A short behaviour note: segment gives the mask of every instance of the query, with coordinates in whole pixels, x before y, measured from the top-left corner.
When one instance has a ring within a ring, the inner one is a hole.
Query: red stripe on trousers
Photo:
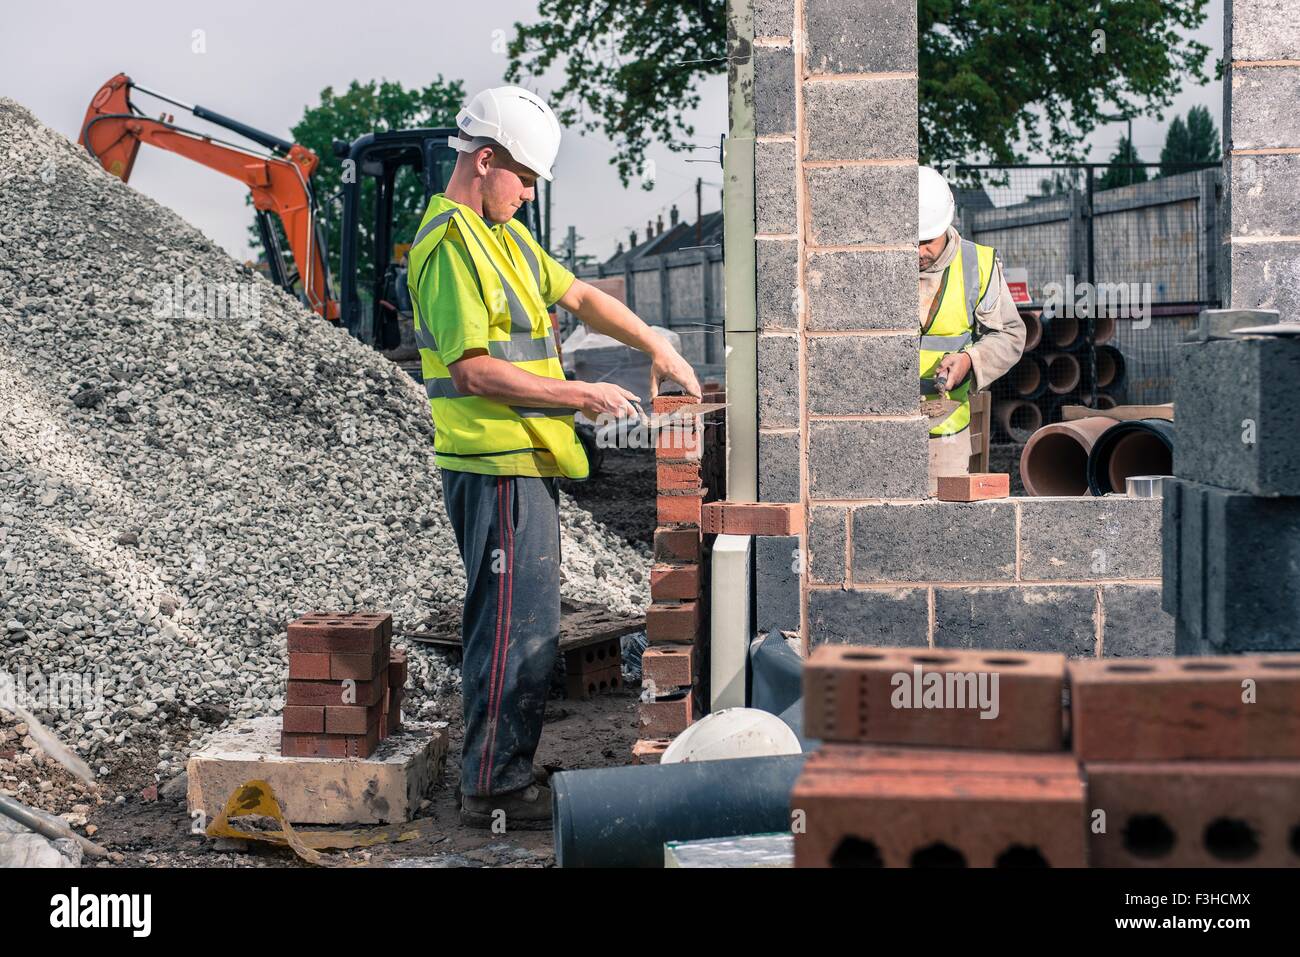
[[[489,699],[489,717],[492,712],[492,702],[495,695],[496,674],[503,619],[503,592],[505,585],[504,578],[498,578],[498,616],[490,674]],[[480,762],[480,769],[478,777],[478,790],[481,794],[484,789],[484,777],[489,758],[489,737],[485,736]],[[502,497],[502,478],[497,480],[498,516],[499,525],[503,520]],[[488,782],[490,787],[490,776]]]

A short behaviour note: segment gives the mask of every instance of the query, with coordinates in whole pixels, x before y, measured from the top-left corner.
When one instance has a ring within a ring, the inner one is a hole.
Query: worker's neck
[[[463,170],[459,166],[453,171],[444,194],[448,199],[472,209],[481,217],[483,216],[482,187],[482,180],[478,177]]]

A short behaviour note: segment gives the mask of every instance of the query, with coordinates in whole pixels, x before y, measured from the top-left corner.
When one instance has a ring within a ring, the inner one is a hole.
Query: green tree
[[[337,288],[339,272],[339,224],[341,220],[341,200],[331,200],[343,188],[343,160],[334,156],[332,144],[335,139],[351,142],[363,134],[421,127],[455,127],[455,115],[466,99],[462,81],[445,81],[441,75],[422,89],[407,89],[397,82],[371,80],[363,84],[354,80],[342,94],[329,87],[321,91],[319,104],[305,109],[303,117],[291,130],[293,141],[314,151],[321,160],[311,182],[318,203],[329,218],[330,234],[327,238],[330,255],[330,267]],[[398,174],[394,189],[394,241],[404,241],[415,233],[423,213],[423,190],[418,178],[408,170]],[[375,180],[358,172],[356,177],[361,184],[358,258],[359,274],[367,277],[373,272],[373,211]],[[255,245],[261,246],[255,225],[249,228]],[[287,243],[280,232],[281,246],[287,251]]]
[[[1220,162],[1221,150],[1219,133],[1207,108],[1203,106],[1195,106],[1189,110],[1186,122],[1180,117],[1175,117],[1167,130],[1165,143],[1161,151],[1160,160],[1161,164],[1160,175],[1165,176],[1187,171],[1186,164],[1210,163]]]
[[[1148,181],[1147,168],[1127,166],[1123,164],[1136,164],[1141,162],[1137,152],[1127,136],[1121,136],[1116,152],[1110,157],[1110,165],[1098,182],[1097,188],[1103,190],[1116,188]]]
[[[1148,112],[1168,105],[1187,76],[1200,84],[1209,47],[1186,36],[1206,19],[1205,0],[918,0],[921,158],[926,162],[987,158],[997,163],[1022,160],[1013,145],[1024,136],[1057,161],[1081,160],[1086,141],[1104,112]],[[549,94],[563,124],[601,130],[614,145],[614,162],[625,185],[643,165],[646,146],[655,139],[675,150],[687,150],[694,132],[681,118],[700,101],[694,90],[700,78],[722,73],[726,68],[725,0],[540,0],[538,22],[517,25],[508,49],[507,80],[538,77],[562,60],[565,80]]]

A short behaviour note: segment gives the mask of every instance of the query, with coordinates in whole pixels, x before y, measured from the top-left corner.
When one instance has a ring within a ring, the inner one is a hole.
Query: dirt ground
[[[114,775],[115,789],[126,798],[121,804],[110,800],[91,811],[88,822],[96,828],[94,838],[115,854],[107,866],[192,867],[308,867],[289,850],[249,842],[246,850],[227,850],[206,837],[191,835],[183,787],[164,788],[155,796],[147,787],[153,778],[141,770]],[[555,864],[551,831],[508,831],[503,834],[463,827],[459,822],[457,792],[462,727],[458,714],[449,714],[451,739],[443,776],[422,806],[416,820],[431,818],[434,823],[427,838],[334,854],[339,861],[372,866],[499,867],[545,867]],[[584,768],[619,766],[629,763],[631,745],[637,738],[637,689],[600,696],[588,701],[554,698],[548,703],[537,763],[551,772]],[[300,830],[330,830],[304,825]]]
[[[86,788],[41,753],[21,724],[0,716],[0,787],[15,791],[19,800],[59,815],[110,852],[108,861],[86,860],[87,866],[174,867],[309,867],[290,850],[250,841],[235,849],[191,833],[183,777],[158,782],[154,774],[160,748],[176,749],[188,732],[182,727],[168,728],[153,741],[134,741],[132,750],[106,762],[112,770],[96,790]],[[458,781],[462,725],[458,695],[419,715],[420,720],[447,720],[450,741],[442,777],[421,807],[416,820],[432,820],[426,837],[331,855],[341,863],[364,866],[503,867],[545,867],[555,865],[551,831],[508,831],[503,834],[463,827],[458,820]],[[586,701],[565,699],[557,680],[545,712],[543,734],[536,763],[550,772],[630,764],[631,745],[638,737],[638,685]],[[655,470],[652,450],[608,450],[598,473],[589,481],[564,486],[594,516],[623,538],[650,546],[655,522]],[[218,725],[226,715],[214,714],[202,719]],[[329,830],[305,826],[300,830]]]

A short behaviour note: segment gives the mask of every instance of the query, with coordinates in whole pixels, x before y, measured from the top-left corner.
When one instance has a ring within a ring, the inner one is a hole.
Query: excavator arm
[[[128,182],[141,143],[146,143],[186,157],[244,183],[251,193],[273,278],[291,292],[294,279],[283,277],[273,231],[266,217],[273,212],[280,219],[297,271],[308,306],[327,320],[339,321],[339,304],[333,296],[324,249],[316,218],[310,179],[319,162],[317,155],[304,147],[267,134],[207,109],[176,101],[142,87],[137,88],[250,139],[275,153],[268,157],[140,113],[130,101],[130,90],[135,84],[124,74],[118,74],[102,86],[91,102],[82,125],[79,141],[109,174]]]

